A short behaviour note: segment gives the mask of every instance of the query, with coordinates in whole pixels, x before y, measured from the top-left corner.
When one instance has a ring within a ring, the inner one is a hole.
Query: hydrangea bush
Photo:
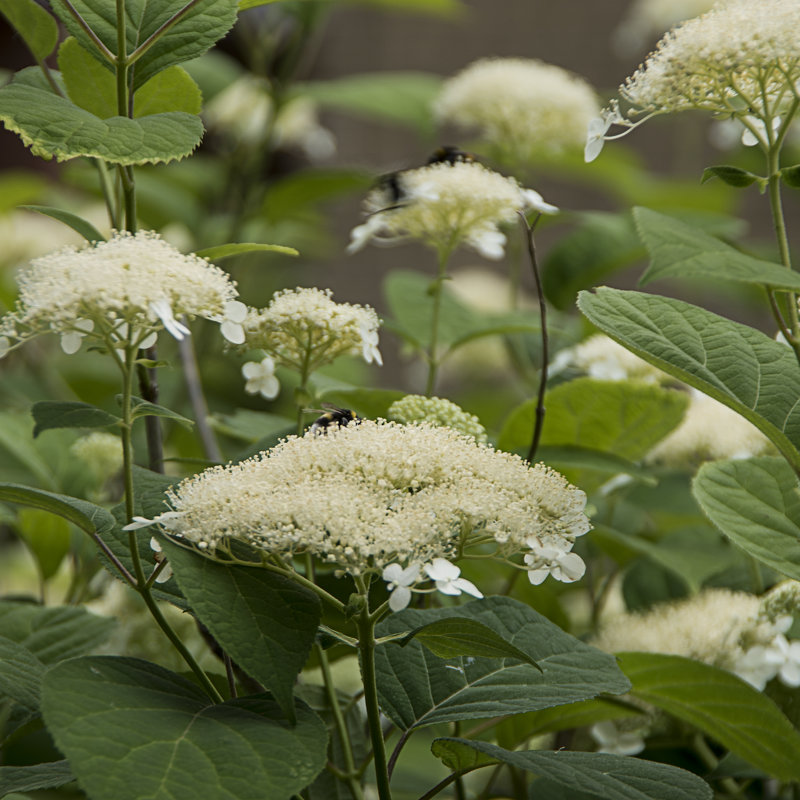
[[[796,797],[799,767],[800,608],[800,325],[784,189],[800,186],[791,148],[800,98],[799,0],[632,5],[622,29],[642,31],[678,22],[603,110],[588,80],[535,58],[482,58],[442,82],[385,73],[316,85],[300,81],[306,45],[324,33],[319,4],[224,0],[6,1],[0,9],[31,53],[31,63],[0,88],[0,121],[39,157],[72,162],[75,202],[26,206],[64,229],[63,241],[10,242],[0,260],[17,278],[0,286],[0,552],[0,796],[24,798],[271,800],[591,797],[624,800]],[[542,169],[595,190],[614,140],[655,116],[690,110],[734,124],[751,150],[731,153],[743,163],[709,166],[701,186],[657,183],[631,159],[619,159],[609,194],[621,211],[565,213],[526,185]],[[337,152],[317,105],[363,112],[361,94],[415,99],[420,132],[436,124],[476,138],[390,172],[316,169]],[[367,306],[281,269],[290,257],[323,263],[336,242],[318,202],[356,192],[363,195],[363,219],[352,219],[348,254],[416,242],[433,255],[412,270],[388,270],[382,301]],[[672,297],[594,285],[647,250],[643,280],[704,278],[758,289],[771,322],[760,330]],[[733,246],[743,227],[729,212],[747,187],[761,188],[776,240]],[[491,263],[492,272],[451,272],[456,250]],[[238,62],[214,47],[230,31],[242,38]],[[658,210],[628,207],[642,184]],[[538,225],[552,228],[546,254],[537,249]],[[537,302],[524,297],[528,268]]]

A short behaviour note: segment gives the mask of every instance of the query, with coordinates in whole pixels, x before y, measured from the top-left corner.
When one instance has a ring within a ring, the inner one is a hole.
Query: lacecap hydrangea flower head
[[[234,342],[241,334],[241,327],[234,321],[246,307],[236,299],[236,285],[224,271],[195,255],[184,255],[154,233],[142,231],[136,234],[115,233],[111,239],[80,248],[69,247],[33,260],[19,275],[20,294],[16,309],[0,320],[0,354],[40,334],[51,332],[60,335],[62,349],[67,353],[77,352],[86,337],[109,349],[139,348],[152,346],[159,331],[165,329],[178,340],[190,332],[178,318],[199,316],[220,323],[224,337]]]
[[[516,455],[500,452],[447,428],[424,425],[401,425],[380,420],[327,429],[327,433],[287,438],[270,451],[238,464],[212,468],[185,480],[168,493],[172,510],[156,518],[166,532],[220,558],[231,557],[232,544],[239,542],[282,560],[307,553],[349,576],[382,575],[392,593],[391,608],[404,608],[419,583],[431,581],[446,594],[469,593],[480,597],[480,591],[462,577],[452,560],[475,548],[503,559],[526,552],[525,568],[540,582],[551,572],[560,580],[576,580],[584,570],[564,571],[563,563],[572,548],[576,538],[589,530],[585,494],[545,465],[530,466]]]
[[[395,173],[372,190],[365,200],[366,222],[352,230],[348,253],[356,252],[372,240],[377,244],[394,244],[410,239],[416,239],[435,249],[444,261],[456,247],[463,245],[470,247],[486,258],[496,260],[503,257],[506,238],[499,226],[517,221],[519,213],[532,209],[548,214],[557,213],[558,209],[544,201],[538,192],[521,187],[516,180],[493,171],[474,161],[458,161],[454,163],[442,162]]]
[[[434,105],[435,114],[441,123],[454,123],[464,128],[476,130],[495,158],[518,167],[570,152],[579,153],[585,140],[586,128],[590,120],[598,115],[600,107],[594,91],[586,81],[562,68],[533,59],[513,58],[487,58],[474,62],[455,76],[446,81]]]
[[[242,369],[246,381],[246,391],[272,398],[278,394],[279,384],[273,373],[276,366],[282,366],[307,376],[314,371],[345,354],[360,355],[368,363],[382,364],[382,357],[378,348],[380,320],[372,307],[334,301],[330,290],[298,287],[277,292],[266,309],[249,309],[244,322],[244,344],[247,348],[262,349],[267,355],[261,362],[247,362]]]
[[[615,123],[629,130],[654,115],[697,109],[709,112],[718,117],[737,119],[764,150],[770,149],[782,140],[798,106],[798,83],[800,79],[800,60],[797,53],[798,32],[800,28],[800,0],[727,0],[706,13],[685,22],[666,34],[644,63],[620,88],[620,96],[628,107],[626,117],[620,112],[619,101],[614,101],[601,115],[590,123],[585,155],[587,161],[593,160],[602,148],[604,139],[617,138],[606,134]]]

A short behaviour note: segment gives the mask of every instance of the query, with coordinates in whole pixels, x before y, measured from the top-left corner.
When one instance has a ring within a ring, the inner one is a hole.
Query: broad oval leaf
[[[82,657],[56,666],[46,673],[42,687],[42,713],[58,747],[66,756],[81,786],[94,799],[139,800],[145,796],[154,800],[262,800],[266,798],[289,798],[305,787],[326,764],[327,733],[320,719],[304,705],[297,705],[297,725],[288,728],[274,701],[261,694],[213,705],[198,687],[180,676],[149,662],[124,657]]]
[[[503,763],[534,773],[571,790],[607,800],[711,800],[714,792],[699,776],[674,766],[618,755],[569,751],[510,751],[487,742],[450,738],[434,740],[431,751],[451,769],[459,771],[496,763]]]
[[[713,178],[718,178],[728,185],[738,188],[743,188],[749,186],[756,181],[763,182],[767,182],[762,177],[741,168],[729,165],[719,165],[705,168],[701,178],[701,183],[705,183]]]
[[[118,115],[116,82],[113,73],[80,44],[75,37],[70,36],[61,43],[58,52],[58,65],[69,99],[76,105],[103,120]]]
[[[45,668],[43,663],[27,648],[15,641],[0,635],[0,695],[6,695],[30,710],[36,711],[39,706],[40,682]]]
[[[159,72],[142,85],[134,95],[133,116],[138,118],[160,113],[177,111],[195,115],[201,114],[202,106],[202,94],[198,85],[185,69],[174,64]]]
[[[134,89],[138,89],[154,75],[167,67],[202,55],[234,25],[237,12],[237,0],[200,0],[192,4],[182,0],[126,0],[125,9],[126,54],[129,56],[183,9],[188,7],[188,12],[180,16],[177,22],[162,31],[149,49],[136,60],[133,70]],[[72,0],[72,5],[109,51],[117,55],[117,25],[115,5],[107,0]],[[110,64],[83,28],[73,17],[63,3],[56,2],[53,8],[71,35],[77,38],[81,45],[103,64]]]
[[[103,119],[79,107],[69,100],[32,85],[15,81],[0,89],[0,119],[8,129],[18,134],[35,155],[48,159],[53,157],[62,161],[81,156],[94,157],[119,165],[138,165],[148,163],[164,163],[189,156],[198,145],[203,135],[203,124],[197,116],[180,112],[161,113],[135,119],[117,116]]]
[[[800,734],[770,699],[744,681],[727,671],[679,656],[648,653],[627,652],[618,654],[620,665],[633,684],[631,694],[695,726],[728,749],[769,774],[785,781],[800,780]]]
[[[45,430],[59,428],[86,428],[105,427],[120,424],[121,418],[90,404],[73,401],[42,401],[34,404],[31,410],[35,423],[33,434],[35,438]]]
[[[795,469],[800,469],[800,402],[800,369],[792,350],[749,326],[733,322],[689,303],[659,296],[601,287],[595,293],[581,292],[578,303],[580,310],[598,327],[614,339],[647,361],[735,410],[759,428],[776,446]]]
[[[789,577],[800,581],[800,494],[797,475],[783,458],[764,457],[752,459],[710,462],[701,467],[693,481],[693,492],[703,510],[715,525],[733,542],[754,557]]]
[[[634,381],[604,381],[591,378],[578,378],[559,385],[547,392],[545,399],[547,411],[541,442],[542,446],[580,446],[611,453],[629,461],[640,459],[659,441],[678,425],[683,417],[688,401],[684,393]],[[505,423],[498,440],[498,447],[505,450],[527,448],[531,441],[536,400],[530,400],[515,408]]]
[[[23,40],[36,59],[43,60],[51,54],[58,42],[58,27],[54,18],[42,7],[33,0],[0,0],[0,11],[7,19]]]
[[[415,639],[421,642],[432,652],[441,658],[447,659],[457,656],[478,656],[490,658],[513,658],[532,665],[542,672],[538,664],[526,653],[513,645],[489,627],[473,619],[453,617],[432,622],[415,629],[399,641],[402,647]]]
[[[614,658],[579,641],[524,604],[507,597],[490,597],[469,602],[456,608],[417,610],[408,609],[391,615],[378,626],[378,636],[401,633],[436,621],[457,617],[473,619],[493,629],[504,639],[536,661],[544,672],[516,660],[458,657],[446,660],[439,658],[414,640],[404,647],[394,642],[382,644],[376,649],[376,666],[379,678],[380,705],[383,711],[403,730],[440,722],[508,715],[566,704],[593,697],[603,692],[622,694],[630,685],[619,670]]]
[[[318,597],[287,578],[257,567],[226,566],[165,540],[164,547],[180,588],[197,616],[223,648],[241,668],[271,691],[286,714],[291,718],[294,709],[293,688],[297,675],[305,664],[314,641],[321,614],[321,604]]]
[[[738,282],[769,286],[773,288],[800,290],[800,275],[782,265],[749,256],[699,228],[682,222],[675,218],[640,207],[633,210],[638,232],[651,257],[651,263],[640,279],[640,285],[645,285],[653,280],[670,277],[679,277],[729,280]]]

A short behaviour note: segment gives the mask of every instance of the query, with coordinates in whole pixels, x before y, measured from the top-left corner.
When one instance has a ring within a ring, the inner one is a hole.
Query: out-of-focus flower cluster
[[[453,123],[469,129],[476,129],[495,157],[517,168],[565,153],[581,151],[588,122],[599,114],[599,105],[593,89],[581,78],[559,67],[531,59],[511,58],[493,58],[476,61],[447,81],[435,103],[435,113],[441,123]]]
[[[488,259],[502,259],[506,238],[498,226],[516,222],[519,213],[533,208],[543,213],[556,213],[558,209],[544,201],[536,191],[522,188],[515,180],[493,171],[476,162],[436,163],[394,174],[383,180],[367,197],[365,202],[366,222],[352,230],[348,253],[357,252],[371,240],[378,244],[394,244],[410,239],[416,239],[434,248],[444,259],[459,245],[469,246]]]
[[[668,30],[679,23],[708,11],[714,4],[715,0],[634,0],[614,34],[615,43],[621,52],[628,53],[643,49]]]
[[[571,551],[576,538],[591,527],[584,512],[586,496],[557,473],[541,464],[530,466],[516,455],[500,452],[444,427],[363,421],[358,424],[287,439],[268,452],[239,464],[213,468],[183,481],[169,495],[172,510],[156,518],[166,532],[221,558],[231,557],[231,542],[240,541],[283,560],[306,552],[350,575],[381,573],[393,589],[405,588],[397,597],[407,596],[419,580],[433,580],[439,591],[452,594],[473,590],[449,559],[475,547],[505,559],[522,552],[532,582],[539,583],[551,574],[559,580],[576,581],[584,572],[583,561]]]

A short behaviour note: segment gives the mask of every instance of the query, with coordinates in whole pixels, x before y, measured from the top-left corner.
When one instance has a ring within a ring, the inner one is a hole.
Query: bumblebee
[[[445,145],[437,149],[428,159],[427,165],[442,163],[446,163],[452,165],[459,163],[471,163],[477,161],[473,154],[463,151],[457,147],[449,145]]]
[[[333,427],[347,426],[350,423],[361,419],[355,412],[349,409],[340,408],[329,403],[321,403],[326,410],[321,413],[321,416],[316,419],[310,428],[313,433],[326,433],[328,428]]]

